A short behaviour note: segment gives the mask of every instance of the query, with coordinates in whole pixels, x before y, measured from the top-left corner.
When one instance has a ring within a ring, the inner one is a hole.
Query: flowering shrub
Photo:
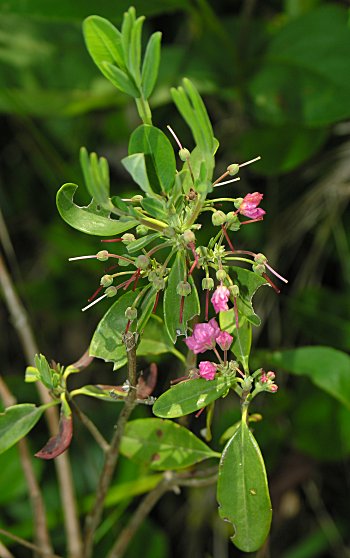
[[[73,433],[72,410],[77,396],[83,395],[107,401],[125,402],[108,455],[115,463],[120,452],[131,458],[144,460],[152,470],[171,471],[193,467],[197,462],[210,458],[219,459],[218,476],[207,475],[208,482],[216,482],[220,516],[234,526],[233,544],[245,552],[256,551],[264,542],[270,529],[271,507],[264,464],[258,445],[249,428],[248,408],[255,396],[262,391],[276,393],[275,374],[261,369],[251,371],[249,364],[252,326],[259,326],[260,320],[253,310],[252,299],[259,286],[268,285],[279,291],[268,273],[286,281],[272,268],[263,254],[235,248],[240,227],[263,220],[265,212],[260,206],[263,195],[257,192],[240,197],[216,197],[219,186],[238,182],[240,169],[260,158],[240,164],[231,163],[219,178],[215,178],[215,154],[219,146],[204,104],[194,85],[186,78],[183,85],[171,91],[173,101],[193,135],[194,147],[185,148],[169,125],[167,132],[154,126],[148,101],[156,82],[159,64],[161,34],[156,32],[150,37],[143,58],[141,54],[141,37],[143,18],[136,18],[135,9],[129,8],[120,31],[100,16],[91,16],[84,21],[84,34],[88,51],[104,76],[121,91],[133,97],[142,123],[131,135],[127,155],[121,162],[141,191],[127,199],[111,193],[108,162],[82,147],[80,158],[86,187],[92,199],[88,206],[80,207],[73,201],[78,185],[67,183],[57,193],[57,206],[62,218],[77,230],[103,238],[106,248],[89,255],[73,255],[69,260],[94,259],[107,265],[101,273],[100,284],[83,311],[105,298],[115,298],[92,337],[89,355],[113,363],[114,371],[128,364],[128,376],[123,385],[85,385],[70,391],[67,381],[71,373],[81,372],[86,363],[76,363],[67,367],[49,365],[44,356],[37,356],[35,366],[26,370],[26,382],[41,381],[52,395],[52,404],[61,406],[60,432],[36,455],[47,460],[56,457],[69,447]],[[239,397],[242,411],[241,422],[230,430],[229,439],[221,455],[213,451],[201,440],[169,420],[207,409],[206,443],[210,441],[210,427],[216,401],[230,393]],[[155,400],[152,395],[156,380],[156,368],[147,379],[136,377],[136,356],[149,355],[149,341],[162,340],[153,355],[169,352],[178,344],[177,356],[187,365],[181,348],[206,357],[186,371],[186,375]],[[5,450],[26,434],[36,423],[49,404],[38,407],[27,404],[10,407],[1,418],[1,426],[6,433],[0,449]],[[102,482],[87,525],[84,556],[91,556],[94,533],[100,520],[109,482]],[[207,245],[200,245],[198,238],[204,212],[212,213],[212,235]],[[154,418],[127,422],[136,403],[153,405]],[[147,450],[147,441],[151,432],[161,433],[152,440],[152,451]],[[183,477],[178,477],[169,487],[181,484]],[[178,146],[178,159],[174,152],[173,145]]]

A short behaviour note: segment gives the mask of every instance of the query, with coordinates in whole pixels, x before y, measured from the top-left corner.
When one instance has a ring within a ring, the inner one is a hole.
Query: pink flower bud
[[[225,331],[221,331],[217,338],[216,337],[216,341],[222,350],[227,351],[230,347],[232,343],[233,339],[233,338],[229,333]]]
[[[199,363],[199,373],[201,377],[207,380],[213,380],[215,376],[216,372],[216,365],[212,363],[209,361],[203,361]]]
[[[266,375],[269,380],[274,380],[275,378],[275,373],[272,371],[268,371]]]
[[[217,287],[212,296],[211,301],[214,307],[215,312],[217,313],[221,311],[225,311],[229,309],[227,303],[229,299],[230,295],[230,290],[226,287],[221,285]]]
[[[220,329],[214,317],[209,322],[205,323],[196,324],[194,327],[192,336],[187,337],[184,341],[190,350],[196,354],[205,352],[214,348],[216,343],[216,339],[220,333]]]
[[[269,388],[269,391],[273,392],[277,392],[278,390],[278,386],[276,384],[272,384]]]
[[[262,383],[266,383],[268,382],[268,378],[265,372],[264,371],[260,378],[260,382]]]
[[[239,213],[250,218],[254,219],[258,219],[262,217],[266,212],[261,208],[257,207],[260,203],[264,195],[257,192],[253,192],[255,193],[250,193],[245,196],[239,208]]]

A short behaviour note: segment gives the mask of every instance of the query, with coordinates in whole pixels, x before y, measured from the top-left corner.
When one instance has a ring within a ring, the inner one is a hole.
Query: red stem
[[[264,273],[262,275],[265,279],[271,286],[275,291],[278,295],[280,293],[280,289],[278,289],[278,288],[267,275],[268,274]]]
[[[99,293],[103,288],[103,286],[99,286],[98,288],[93,294],[89,299],[88,297],[88,302],[90,302],[94,300]]]
[[[235,252],[235,250],[233,246],[226,230],[226,227],[223,225],[221,225],[222,231],[227,241],[232,252]]]

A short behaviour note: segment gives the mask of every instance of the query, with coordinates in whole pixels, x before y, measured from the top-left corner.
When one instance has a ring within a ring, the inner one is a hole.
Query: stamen
[[[98,257],[95,255],[90,255],[86,256],[72,257],[68,258],[68,261],[82,260],[85,259],[95,259]]]
[[[120,242],[124,239],[120,238],[117,238],[115,239],[102,239],[101,242],[107,243]]]
[[[94,300],[99,293],[103,288],[103,286],[99,286],[98,288],[93,294],[89,299],[88,297],[88,302],[90,302]]]
[[[280,289],[275,285],[267,275],[268,274],[264,273],[262,275],[265,279],[271,286],[275,291],[278,295],[280,293]],[[266,263],[265,264],[266,266]]]
[[[227,241],[232,252],[235,252],[235,250],[233,246],[226,230],[226,229],[225,225],[221,225],[222,231]]]
[[[265,264],[264,264],[271,272],[272,273],[279,278],[279,279],[287,284],[288,282],[288,280],[283,277],[274,270],[269,264],[265,262]]]
[[[257,157],[246,162],[238,165],[240,166],[238,167],[242,167],[253,163],[261,159],[261,156],[257,156]]]
[[[108,295],[104,294],[103,295],[92,302],[88,305],[83,308],[82,307],[82,312],[86,311],[88,309],[94,305],[96,304],[107,296]]]
[[[139,269],[125,282],[124,286],[124,290],[126,290],[129,286],[135,279],[137,275],[137,271],[139,271]]]
[[[222,182],[220,182],[216,181],[213,185],[215,187],[216,187],[232,183],[236,181],[240,181],[240,177],[236,177],[236,178]]]
[[[203,412],[205,409],[205,407],[202,408],[196,413],[195,418],[199,418],[199,417]]]
[[[173,130],[170,126],[171,125],[167,125],[167,127],[170,132],[174,138],[176,142],[180,149],[183,149],[183,147],[181,143]]]

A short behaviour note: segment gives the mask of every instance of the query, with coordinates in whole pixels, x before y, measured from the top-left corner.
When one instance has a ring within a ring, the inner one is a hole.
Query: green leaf
[[[292,350],[261,353],[263,358],[269,365],[281,368],[296,375],[306,375],[314,384],[334,397],[350,409],[350,355],[330,347],[316,346],[311,347],[303,347]]]
[[[109,206],[109,194],[110,190],[109,169],[107,160],[104,157],[98,158],[96,153],[90,153],[90,158],[87,151],[83,146],[80,151],[80,161],[83,172],[86,185],[88,191],[96,203]]]
[[[45,409],[45,406],[37,407],[33,404],[19,404],[7,408],[4,413],[0,413],[0,454],[12,446],[22,438],[33,428],[40,418]]]
[[[147,172],[150,184],[153,190],[158,192],[162,191],[166,193],[170,192],[175,180],[176,166],[174,151],[170,142],[166,135],[156,127],[149,125],[141,125],[133,132],[130,138],[128,150],[129,155],[134,155],[140,153],[144,153]]]
[[[121,34],[117,28],[112,25],[108,20],[99,16],[90,16],[83,21],[83,32],[87,49],[94,62],[98,66],[102,73],[104,73],[103,62],[108,62],[112,64],[116,63],[121,68],[125,68],[123,53],[121,42]]]
[[[56,372],[52,369],[51,369],[44,355],[40,354],[41,355],[35,355],[35,364],[39,374],[39,377],[43,384],[49,389],[53,388],[52,383],[52,375]]]
[[[252,298],[260,286],[269,284],[264,278],[253,272],[242,268],[234,266],[230,268],[230,276],[232,279],[233,283],[239,287],[239,296],[237,299],[237,305],[239,314],[245,316],[249,322],[256,326],[259,326],[261,322],[260,318],[255,314],[252,303]]]
[[[127,392],[112,386],[108,389],[102,387],[98,385],[86,385],[73,391],[69,393],[71,397],[75,397],[77,395],[84,395],[105,401],[112,402],[117,402],[125,399]]]
[[[154,240],[160,237],[162,235],[159,233],[150,233],[152,234],[147,234],[147,235],[136,240],[132,241],[127,244],[127,249],[128,253],[133,253],[141,250],[149,244]]]
[[[182,322],[179,321],[180,313],[181,296],[176,291],[178,285],[186,276],[185,256],[184,252],[179,251],[173,264],[172,265],[168,280],[168,284],[165,291],[164,298],[164,320],[167,331],[171,340],[175,343],[177,336],[186,334],[187,330],[187,322],[195,316],[200,314],[200,305],[197,291],[194,283],[192,277],[188,278],[192,289],[190,294],[186,296],[184,302]]]
[[[259,447],[246,423],[242,423],[226,446],[223,452],[219,467],[219,475],[217,491],[217,498],[219,505],[219,513],[222,518],[232,524],[235,532],[232,541],[239,549],[245,552],[255,552],[262,546],[269,532],[272,516],[272,512],[264,463]]]
[[[172,353],[175,356],[185,364],[185,356],[177,350],[167,334],[163,322],[160,317],[153,314],[152,313],[151,318],[147,324],[141,337],[141,341],[137,348],[137,356],[146,356],[150,357],[159,355]]]
[[[130,229],[137,225],[139,222],[129,218],[128,220],[113,220],[109,217],[110,213],[102,209],[93,201],[87,206],[82,207],[77,205],[73,202],[73,198],[78,186],[71,183],[67,183],[62,186],[57,193],[56,201],[58,210],[64,221],[74,228],[82,232],[93,235],[102,236],[112,236],[117,235]]]
[[[140,92],[132,77],[127,74],[116,66],[107,62],[103,62],[102,65],[103,73],[105,76],[116,88],[134,98],[140,98]]]
[[[174,418],[186,415],[199,410],[217,399],[226,395],[229,389],[235,382],[235,378],[218,377],[213,380],[208,381],[202,378],[191,379],[177,384],[164,393],[158,398],[153,406],[153,413],[157,416],[163,418]]]
[[[121,162],[126,169],[130,174],[135,182],[139,185],[142,190],[147,193],[152,194],[153,190],[148,177],[146,165],[145,156],[143,153],[137,153],[121,159]]]
[[[137,85],[139,88],[141,85],[141,73],[140,69],[141,63],[141,44],[142,30],[143,24],[145,17],[141,15],[135,22],[132,28],[130,40],[129,45],[129,69],[131,74],[134,78]]]
[[[158,76],[159,65],[160,61],[161,45],[161,40],[162,34],[159,32],[157,32],[152,34],[148,42],[146,49],[142,67],[141,82],[141,86],[144,98],[148,99],[152,93]]]
[[[169,211],[166,206],[165,200],[154,197],[145,198],[141,201],[141,205],[152,217],[168,222],[170,216]]]
[[[250,322],[243,316],[239,316],[239,327],[237,331],[234,309],[230,309],[230,310],[219,313],[220,330],[221,329],[233,335],[234,339],[230,349],[237,361],[241,362],[245,370],[248,368],[249,357],[251,348],[252,336],[252,327]]]
[[[99,323],[94,333],[91,341],[89,355],[103,359],[107,362],[112,362],[117,363],[122,357],[124,361],[126,353],[122,338],[124,332],[128,321],[125,315],[125,309],[132,305],[141,289],[137,289],[134,291],[128,291],[120,297],[108,310]]]
[[[149,465],[152,470],[174,470],[188,467],[205,459],[221,456],[216,452],[212,451],[209,447],[186,428],[179,425],[171,421],[152,418],[131,421],[127,423],[121,445],[121,452],[127,457]]]

